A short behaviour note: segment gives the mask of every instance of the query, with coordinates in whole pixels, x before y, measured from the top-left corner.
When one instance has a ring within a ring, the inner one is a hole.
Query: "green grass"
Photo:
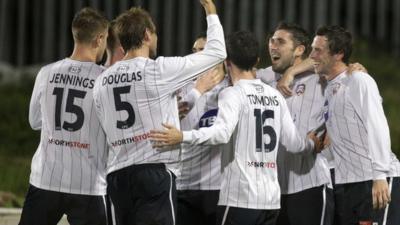
[[[10,192],[16,195],[18,204],[16,205],[22,206],[23,198],[28,188],[29,184],[30,165],[31,159],[30,157],[8,157],[0,156],[0,190],[6,192]],[[10,205],[12,202],[8,202],[5,206],[15,206],[15,204]]]

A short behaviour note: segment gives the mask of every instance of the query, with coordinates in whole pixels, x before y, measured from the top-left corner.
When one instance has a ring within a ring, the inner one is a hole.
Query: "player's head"
[[[96,57],[96,61],[100,61],[104,54],[106,48],[107,42],[108,30],[109,22],[101,13],[94,9],[90,8],[83,8],[77,13],[75,15],[72,22],[72,31],[75,44],[79,44],[89,46],[97,50]]]
[[[121,60],[124,56],[124,52],[121,45],[115,30],[116,23],[114,19],[110,24],[108,31],[107,46],[106,53],[107,51],[107,58],[105,66],[110,66],[116,62],[117,61]]]
[[[132,50],[138,49],[144,46],[149,49],[149,55],[152,59],[156,56],[157,46],[157,39],[156,28],[154,23],[149,13],[143,9],[134,7],[120,15],[116,20],[116,30],[121,44],[125,52]]]
[[[273,71],[280,73],[284,73],[289,67],[293,65],[296,59],[303,59],[307,58],[311,50],[311,39],[308,33],[302,28],[296,24],[284,23],[280,23],[276,28],[274,34],[269,39],[269,45],[268,43],[269,53],[271,58],[272,66]]]
[[[201,34],[197,36],[194,43],[192,48],[192,52],[194,53],[204,50],[205,42],[206,44],[207,37],[205,33],[201,33]]]
[[[251,71],[258,61],[259,53],[259,46],[258,42],[255,37],[251,32],[245,31],[238,31],[229,35],[226,40],[226,45],[227,55],[226,64],[229,72],[229,67],[233,64],[239,69],[243,71]]]
[[[338,26],[324,26],[316,30],[316,35],[313,41],[312,46],[312,51],[310,56],[315,62],[315,69],[317,73],[324,74],[328,74],[336,63],[343,63],[348,64],[352,51],[352,37],[351,33],[347,31],[343,28]]]

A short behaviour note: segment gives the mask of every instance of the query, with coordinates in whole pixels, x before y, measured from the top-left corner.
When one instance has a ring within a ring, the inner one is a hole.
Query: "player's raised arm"
[[[160,73],[167,84],[170,84],[169,89],[173,91],[177,90],[184,86],[188,81],[198,76],[203,72],[208,70],[224,60],[227,55],[226,53],[225,40],[222,26],[216,12],[214,3],[210,0],[202,1],[202,3],[207,15],[207,40],[203,50],[183,57],[159,57],[157,60],[160,65]]]

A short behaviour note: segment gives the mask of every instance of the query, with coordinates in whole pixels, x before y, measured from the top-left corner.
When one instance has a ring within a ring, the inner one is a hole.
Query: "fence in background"
[[[0,0],[0,61],[6,62],[16,66],[47,63],[68,56],[72,50],[72,39],[70,29],[70,24],[75,12],[85,6],[90,6],[102,10],[109,19],[115,18],[119,13],[133,6],[141,6],[151,12],[157,25],[159,36],[159,55],[183,55],[189,51],[194,37],[205,29],[205,21],[199,0]],[[226,33],[241,29],[253,31],[262,42],[267,33],[273,29],[279,21],[297,22],[310,31],[314,31],[318,26],[326,24],[337,24],[345,27],[354,33],[356,37],[362,37],[372,42],[378,43],[396,56],[400,56],[400,0],[215,0]]]

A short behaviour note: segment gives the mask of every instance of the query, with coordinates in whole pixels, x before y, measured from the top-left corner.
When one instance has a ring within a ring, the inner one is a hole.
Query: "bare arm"
[[[312,58],[306,58],[308,59],[304,60],[300,63],[287,69],[280,80],[278,81],[277,85],[277,89],[285,96],[290,96],[292,95],[292,91],[290,87],[292,83],[295,76],[304,72],[309,71],[313,71],[314,60],[310,59]]]

